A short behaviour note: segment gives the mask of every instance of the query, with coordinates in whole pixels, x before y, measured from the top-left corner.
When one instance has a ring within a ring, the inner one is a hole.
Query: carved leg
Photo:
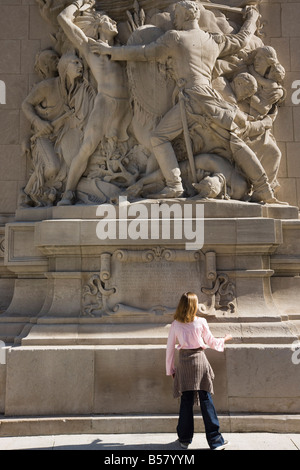
[[[233,135],[231,143],[231,147],[233,151],[233,158],[245,175],[251,182],[253,186],[253,190],[252,201],[259,202],[281,204],[285,205],[288,204],[277,200],[269,183],[264,169],[254,152],[249,147],[244,144],[240,144],[240,139]]]
[[[159,164],[161,170],[166,181],[166,187],[160,192],[154,195],[148,197],[154,198],[159,197],[174,198],[182,196],[183,192],[184,192],[182,184],[180,168],[174,151],[172,147],[171,143],[165,143],[154,148],[152,148]]]
[[[58,206],[65,205],[70,205],[74,203],[75,197],[75,192],[79,181],[86,169],[90,156],[93,154],[103,137],[103,130],[104,126],[103,121],[103,117],[101,114],[101,103],[103,99],[102,95],[98,95],[95,101],[93,110],[90,116],[85,132],[83,141],[79,152],[73,160],[70,168],[66,185],[66,189],[61,201],[58,204]]]
[[[173,198],[182,196],[183,190],[180,168],[175,153],[170,142],[183,132],[180,108],[177,104],[164,116],[152,134],[151,139],[151,143],[153,147],[153,152],[156,158],[166,182],[166,187],[161,192],[151,196],[152,198],[159,197]]]

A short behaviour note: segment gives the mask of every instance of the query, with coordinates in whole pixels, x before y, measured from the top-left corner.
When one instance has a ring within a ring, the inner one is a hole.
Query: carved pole
[[[179,99],[181,114],[181,116],[183,127],[185,142],[189,161],[192,177],[192,183],[197,183],[197,180],[195,164],[193,153],[191,138],[189,132],[187,119],[185,105],[185,101],[186,99],[183,93],[184,86],[185,84],[184,79],[180,79],[177,83],[179,90]]]
[[[243,11],[243,9],[239,7],[233,7],[226,5],[211,3],[205,2],[201,2],[201,6],[205,7],[207,9],[216,9],[229,12],[236,13],[242,13]]]
[[[245,0],[247,1],[243,2],[243,7],[232,7],[227,5],[212,3],[205,2],[201,2],[201,5],[207,9],[216,9],[228,12],[244,14],[244,8],[248,6],[256,6],[262,1],[260,0]]]

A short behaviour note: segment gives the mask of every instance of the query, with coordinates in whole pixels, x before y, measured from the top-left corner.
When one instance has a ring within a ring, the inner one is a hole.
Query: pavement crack
[[[299,446],[296,444],[292,438],[290,438],[291,441],[295,446],[297,450],[300,450]]]

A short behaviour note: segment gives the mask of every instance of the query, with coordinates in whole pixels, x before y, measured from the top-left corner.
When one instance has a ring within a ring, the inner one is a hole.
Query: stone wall
[[[38,78],[34,73],[35,56],[38,51],[51,45],[48,28],[40,16],[36,0],[0,0],[0,78],[6,85],[6,104],[0,104],[0,124],[1,128],[0,137],[0,214],[14,214],[16,208],[19,191],[24,185],[27,179],[30,164],[22,154],[22,143],[29,135],[29,125],[21,109],[21,104]]]
[[[19,190],[23,187],[28,177],[29,163],[23,155],[22,144],[29,136],[29,126],[20,108],[23,100],[28,94],[32,86],[38,79],[34,72],[35,55],[40,50],[51,46],[50,31],[46,23],[41,17],[35,0],[0,0],[0,78],[6,85],[6,104],[0,104],[0,123],[1,127],[0,138],[0,212],[4,221],[15,212]],[[281,188],[278,195],[279,199],[288,201],[292,205],[300,205],[300,162],[299,158],[300,142],[300,103],[297,105],[297,89],[292,87],[296,80],[300,80],[300,58],[299,51],[300,31],[299,27],[300,17],[300,1],[292,0],[263,0],[261,6],[262,18],[267,22],[264,30],[266,35],[265,43],[272,46],[277,50],[279,59],[286,69],[286,76],[285,85],[288,92],[285,104],[281,108],[275,124],[274,135],[281,149],[283,157],[280,172],[280,180]]]
[[[292,88],[294,82],[300,79],[300,56],[299,52],[300,36],[299,21],[300,23],[300,2],[295,0],[283,0],[279,2],[271,0],[264,0],[261,6],[261,12],[264,18],[268,23],[265,27],[266,36],[264,40],[266,44],[273,46],[277,51],[279,60],[286,69],[286,73],[285,86],[287,90],[287,97],[284,105],[281,109],[274,126],[274,134],[282,153],[282,160],[280,172],[280,180],[281,188],[279,194],[279,199],[285,200],[294,205],[300,205],[300,161],[299,157],[300,145],[300,102],[298,105],[293,103],[297,94],[296,89]]]

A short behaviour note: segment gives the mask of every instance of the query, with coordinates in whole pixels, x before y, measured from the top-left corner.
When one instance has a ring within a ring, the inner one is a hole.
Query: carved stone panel
[[[38,0],[41,17],[51,26],[53,47],[38,53],[35,65],[40,79],[23,103],[23,110],[31,125],[31,134],[23,148],[32,166],[29,180],[19,196],[19,208],[80,204],[101,204],[115,200],[122,194],[129,199],[191,197],[273,203],[279,203],[274,194],[279,185],[277,178],[281,157],[281,152],[272,134],[272,127],[286,94],[283,84],[285,73],[274,48],[264,44],[262,40],[263,19],[258,12],[260,0],[252,1],[246,12],[243,1],[228,1],[223,5],[210,2],[162,0],[119,1],[71,0],[52,1]]]

